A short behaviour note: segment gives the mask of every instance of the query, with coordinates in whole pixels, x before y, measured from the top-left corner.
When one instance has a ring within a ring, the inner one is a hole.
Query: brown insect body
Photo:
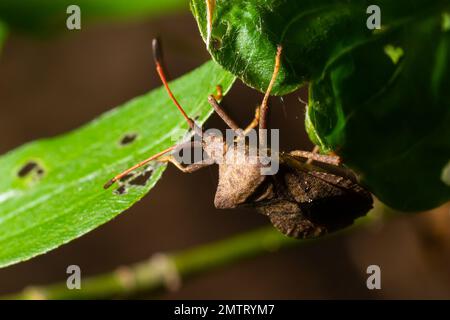
[[[261,175],[261,165],[257,163],[219,164],[219,180],[214,202],[215,207],[221,209],[231,209],[243,206],[253,206],[260,213],[267,216],[275,227],[285,235],[297,238],[307,238],[319,236],[351,225],[355,219],[364,215],[372,208],[372,195],[356,182],[356,178],[352,178],[349,172],[332,172],[319,167],[308,164],[297,157],[282,152],[279,156],[280,164],[279,171],[274,175]]]
[[[273,225],[284,234],[297,238],[306,238],[318,236],[344,228],[352,224],[356,218],[363,216],[372,208],[373,201],[370,193],[357,183],[345,177],[328,172],[324,172],[318,168],[305,168],[304,164],[295,159],[283,162],[278,173],[272,177],[268,177],[271,192],[266,192],[267,196],[259,199],[255,204],[259,212],[268,216]],[[291,162],[298,162],[293,166]]]
[[[358,184],[355,177],[347,170],[336,166],[341,160],[337,157],[316,154],[311,152],[299,151],[278,154],[279,170],[274,175],[263,175],[261,171],[263,167],[259,153],[245,145],[244,149],[236,143],[228,144],[215,135],[203,135],[203,130],[190,119],[176,100],[167,83],[161,65],[157,41],[153,42],[155,61],[158,73],[171,98],[184,117],[195,134],[203,136],[201,146],[212,161],[196,163],[185,166],[177,161],[172,155],[161,157],[167,153],[177,149],[173,146],[141,162],[118,175],[105,184],[105,189],[137,168],[151,161],[170,162],[184,172],[189,173],[214,163],[219,165],[219,179],[214,202],[215,207],[221,209],[231,209],[242,206],[253,206],[260,213],[267,216],[275,227],[285,235],[297,238],[307,238],[319,236],[351,225],[355,219],[366,214],[372,207],[373,202],[371,194]],[[259,125],[259,129],[266,129],[267,103],[269,95],[279,69],[281,49],[279,46],[276,58],[274,72],[263,101],[255,114],[255,118],[245,130],[241,130],[219,105],[212,95],[208,99],[211,105],[228,126],[237,133],[237,139],[244,139],[247,132]],[[311,159],[321,163],[335,164],[335,166],[324,168],[310,164]],[[239,161],[221,161],[231,152]],[[253,158],[256,153],[257,161]]]

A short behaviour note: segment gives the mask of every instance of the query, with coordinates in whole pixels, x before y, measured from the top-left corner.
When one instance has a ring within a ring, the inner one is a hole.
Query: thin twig
[[[119,267],[114,271],[82,279],[80,290],[75,289],[69,290],[64,282],[43,286],[30,286],[19,292],[11,295],[0,297],[0,299],[98,299],[118,298],[136,295],[142,293],[150,293],[160,289],[172,290],[179,288],[182,280],[190,276],[211,270],[217,267],[223,267],[238,261],[281,249],[310,243],[339,235],[341,232],[317,239],[299,240],[286,237],[271,227],[265,227],[226,239],[176,253],[166,254],[157,254],[145,261],[128,266]],[[362,224],[367,224],[385,212],[385,207],[378,204],[366,218],[358,220],[354,227],[348,228],[342,232],[346,232]]]
[[[35,286],[29,287],[18,293],[0,298],[2,299],[103,299],[128,296],[146,292],[150,292],[160,289],[177,289],[180,280],[188,276],[220,266],[224,266],[236,261],[263,253],[273,251],[299,243],[298,240],[288,238],[278,232],[271,227],[250,232],[227,239],[177,253],[169,254],[159,254],[145,261],[128,266],[121,267],[111,272],[83,279],[82,278],[80,290],[68,290],[65,282],[44,286]]]

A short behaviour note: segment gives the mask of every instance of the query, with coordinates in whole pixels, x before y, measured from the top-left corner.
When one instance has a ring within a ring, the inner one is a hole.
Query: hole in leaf
[[[35,172],[37,175],[39,177],[43,175],[44,175],[45,171],[37,162],[33,161],[29,161],[19,170],[17,174],[20,178],[24,178],[33,172]]]
[[[153,170],[152,168],[151,170],[145,171],[140,174],[134,178],[129,182],[130,185],[139,186],[145,186],[147,182],[150,178],[152,176]]]
[[[133,176],[133,174],[128,174],[124,176],[120,179],[118,180],[121,182],[125,182]]]
[[[18,175],[20,177],[24,177],[26,176],[37,167],[38,167],[38,164],[35,162],[31,161],[27,163],[19,170]]]
[[[123,177],[119,180],[120,183],[118,187],[114,192],[117,195],[121,195],[126,194],[130,186],[145,186],[147,182],[151,177],[153,173],[154,169],[154,168],[151,167],[146,170],[141,172],[137,175],[129,174]]]
[[[138,135],[134,133],[126,133],[122,138],[120,142],[120,145],[124,146],[130,144],[135,141]]]
[[[119,195],[122,195],[126,193],[126,189],[125,185],[123,185],[119,187],[113,192]]]

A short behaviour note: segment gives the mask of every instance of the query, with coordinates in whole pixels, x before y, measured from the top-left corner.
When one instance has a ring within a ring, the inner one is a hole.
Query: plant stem
[[[120,267],[111,272],[87,278],[81,280],[81,290],[69,290],[65,282],[44,286],[35,286],[26,288],[19,293],[3,297],[3,299],[103,299],[133,295],[146,292],[150,292],[167,286],[169,289],[178,287],[181,278],[215,268],[220,266],[224,266],[244,258],[249,258],[262,253],[274,251],[301,243],[309,242],[311,240],[301,241],[286,237],[278,232],[272,227],[266,227],[227,239],[177,253],[169,254],[158,254],[148,260],[124,267]]]
[[[66,282],[42,286],[31,286],[18,293],[2,297],[0,299],[104,299],[131,296],[143,293],[150,293],[162,288],[177,289],[180,285],[181,280],[189,276],[221,267],[268,252],[273,252],[283,248],[307,244],[336,236],[345,233],[362,225],[366,225],[373,221],[389,215],[392,211],[376,200],[374,209],[365,217],[357,220],[353,226],[344,230],[316,239],[301,240],[289,238],[276,231],[272,226],[254,230],[226,239],[176,253],[157,254],[147,260],[128,266],[122,266],[111,272],[90,277],[82,280],[80,290],[68,290]]]

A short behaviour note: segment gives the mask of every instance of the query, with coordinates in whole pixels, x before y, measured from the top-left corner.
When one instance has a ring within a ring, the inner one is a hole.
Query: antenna
[[[144,160],[124,171],[116,176],[110,180],[104,185],[104,189],[107,189],[117,181],[127,175],[134,170],[143,166],[149,162],[175,149],[176,146],[172,146],[154,155],[149,158]]]
[[[156,67],[156,70],[169,96],[188,123],[189,127],[194,130],[195,126],[194,121],[188,116],[175,97],[172,92],[167,82],[164,70],[162,66],[162,56],[159,41],[156,37],[152,41],[153,56]]]
[[[188,116],[175,97],[172,92],[167,82],[164,70],[162,66],[162,56],[160,47],[158,39],[154,38],[152,42],[153,56],[156,67],[156,70],[163,84],[171,99],[188,123],[189,127],[196,132],[201,129],[196,125],[194,121],[190,118]],[[176,145],[168,148],[154,155],[147,159],[142,161],[128,169],[119,174],[107,182],[104,186],[105,189],[107,189],[116,182],[131,172],[143,166],[149,162],[156,159],[161,156],[175,149]]]

